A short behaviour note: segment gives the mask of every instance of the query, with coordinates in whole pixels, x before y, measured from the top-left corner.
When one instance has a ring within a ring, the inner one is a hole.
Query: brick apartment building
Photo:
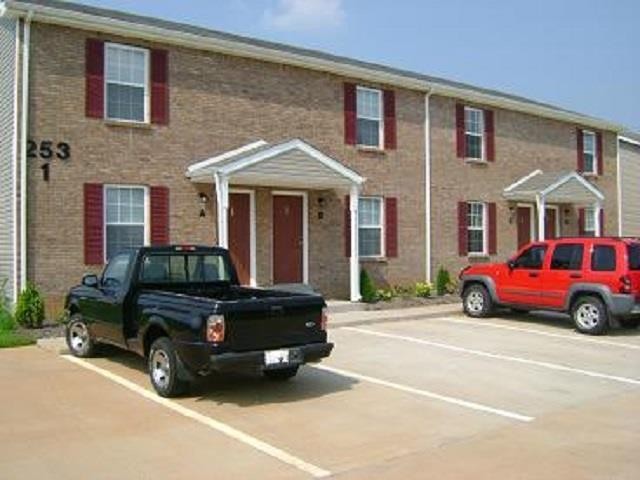
[[[8,292],[13,297],[28,278],[45,291],[50,307],[59,307],[65,291],[88,271],[99,271],[110,256],[125,246],[166,243],[217,244],[230,247],[242,281],[248,284],[308,283],[329,297],[359,299],[359,268],[366,268],[378,283],[401,284],[430,279],[441,265],[455,272],[470,261],[502,260],[530,238],[619,232],[617,157],[620,126],[522,98],[378,65],[166,21],[53,0],[0,2],[0,277],[8,279]]]

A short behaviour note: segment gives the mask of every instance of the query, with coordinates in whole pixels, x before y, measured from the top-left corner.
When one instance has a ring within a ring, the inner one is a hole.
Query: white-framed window
[[[104,234],[105,244],[105,257],[107,261],[115,255],[128,249],[148,245],[150,236],[149,221],[149,199],[148,188],[143,186],[132,186],[106,185],[104,189],[105,230]]]
[[[360,197],[358,205],[359,253],[359,257],[380,257],[384,256],[384,220],[383,201],[382,197]]]
[[[145,123],[149,121],[149,50],[115,43],[105,43],[105,96],[106,102],[105,115],[107,119]]]
[[[595,236],[595,226],[596,220],[595,222],[596,209],[592,207],[587,207],[584,211],[584,232],[586,236]]]
[[[464,107],[465,129],[465,158],[477,160],[484,160],[485,156],[485,146],[484,133],[485,129],[484,124],[484,111],[480,109],[469,107]]]
[[[594,132],[584,130],[583,133],[583,153],[584,173],[593,174],[597,174],[597,164],[596,141],[596,136]]]
[[[474,255],[482,255],[487,253],[487,219],[486,204],[481,202],[467,202],[467,249],[469,254]]]
[[[357,131],[357,144],[361,146],[379,148],[383,147],[383,109],[382,92],[381,90],[358,86],[356,90],[357,96],[356,100],[357,122],[356,133]]]

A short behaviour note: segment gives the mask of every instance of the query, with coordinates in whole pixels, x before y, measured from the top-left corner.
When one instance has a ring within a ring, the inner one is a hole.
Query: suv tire
[[[571,315],[577,330],[582,333],[593,335],[600,335],[605,334],[609,326],[609,321],[607,308],[600,298],[593,296],[580,296],[574,303],[571,311]]]
[[[180,379],[178,375],[179,364],[176,350],[170,339],[166,337],[160,337],[154,341],[149,351],[148,364],[149,373],[151,384],[159,395],[163,397],[174,397],[186,392],[189,383]]]
[[[96,344],[91,335],[88,326],[80,313],[76,313],[71,316],[69,321],[66,326],[65,331],[66,342],[70,352],[77,357],[83,358],[92,357],[95,353]]]
[[[493,302],[489,293],[483,285],[477,284],[473,284],[465,289],[463,295],[463,308],[466,315],[476,318],[488,317],[493,311]]]

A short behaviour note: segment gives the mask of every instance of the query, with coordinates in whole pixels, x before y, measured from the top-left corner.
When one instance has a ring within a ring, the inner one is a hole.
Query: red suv
[[[464,312],[471,317],[484,317],[490,315],[495,307],[504,306],[520,312],[532,310],[549,310],[569,313],[580,332],[596,335],[605,333],[610,326],[638,327],[640,317],[640,239],[599,238],[566,238],[531,243],[522,248],[514,257],[505,263],[479,264],[467,267],[460,274]]]

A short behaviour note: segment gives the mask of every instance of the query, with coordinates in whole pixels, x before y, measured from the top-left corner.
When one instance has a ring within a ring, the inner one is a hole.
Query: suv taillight
[[[223,315],[212,315],[207,318],[206,337],[207,341],[215,343],[219,343],[224,341],[225,333],[225,323]]]
[[[328,320],[327,309],[325,306],[322,310],[321,314],[320,323],[320,328],[322,331],[326,331],[327,327]]]
[[[628,294],[632,293],[632,285],[630,277],[626,275],[624,275],[620,277],[620,285],[619,292],[624,294]]]

